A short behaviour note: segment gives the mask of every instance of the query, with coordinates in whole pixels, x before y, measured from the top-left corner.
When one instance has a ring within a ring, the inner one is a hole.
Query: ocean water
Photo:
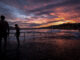
[[[42,39],[46,38],[49,39],[47,38],[52,39],[69,39],[67,40],[73,39],[74,40],[79,39],[80,35],[80,32],[77,30],[66,30],[52,29],[36,29],[32,30],[20,30],[21,34],[20,35],[20,40],[25,40],[29,39],[27,40],[32,39],[42,38]],[[10,33],[9,40],[16,40],[15,34],[15,30],[10,30]]]

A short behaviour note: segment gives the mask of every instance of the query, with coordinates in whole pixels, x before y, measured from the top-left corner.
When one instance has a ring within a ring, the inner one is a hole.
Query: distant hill
[[[80,23],[65,23],[67,24],[56,25],[45,27],[40,28],[40,29],[44,29],[48,28],[49,29],[72,29],[77,30],[75,29],[80,29]]]

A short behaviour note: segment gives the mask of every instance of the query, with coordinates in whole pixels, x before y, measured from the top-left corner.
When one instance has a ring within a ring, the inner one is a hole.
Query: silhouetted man
[[[18,25],[19,24],[15,24],[16,34],[15,33],[18,44],[18,48],[20,45],[19,37],[20,35],[20,29]]]
[[[7,38],[9,34],[9,25],[7,21],[5,21],[5,16],[0,16],[1,20],[0,18],[0,48],[1,50],[2,40],[3,38],[4,40],[4,48],[6,48],[7,44]]]

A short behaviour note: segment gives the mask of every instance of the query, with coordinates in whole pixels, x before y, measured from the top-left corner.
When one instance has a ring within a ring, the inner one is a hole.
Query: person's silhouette
[[[0,51],[1,49],[2,41],[2,37],[4,40],[4,48],[6,48],[7,44],[7,38],[9,35],[9,25],[7,21],[5,21],[5,16],[1,15],[3,16],[0,16],[1,20],[0,21]]]
[[[18,44],[18,48],[20,45],[19,37],[20,35],[20,29],[18,25],[19,24],[15,24],[16,34],[15,33]]]

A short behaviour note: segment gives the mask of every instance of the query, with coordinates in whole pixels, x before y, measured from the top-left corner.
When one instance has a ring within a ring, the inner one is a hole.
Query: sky
[[[6,20],[8,21],[10,26],[14,26],[16,24],[20,24],[18,25],[22,28],[33,28],[37,27],[37,28],[41,27],[45,27],[53,25],[57,25],[67,23],[80,23],[80,10],[79,12],[80,8],[80,0],[0,0],[0,15],[4,15],[6,16]]]

